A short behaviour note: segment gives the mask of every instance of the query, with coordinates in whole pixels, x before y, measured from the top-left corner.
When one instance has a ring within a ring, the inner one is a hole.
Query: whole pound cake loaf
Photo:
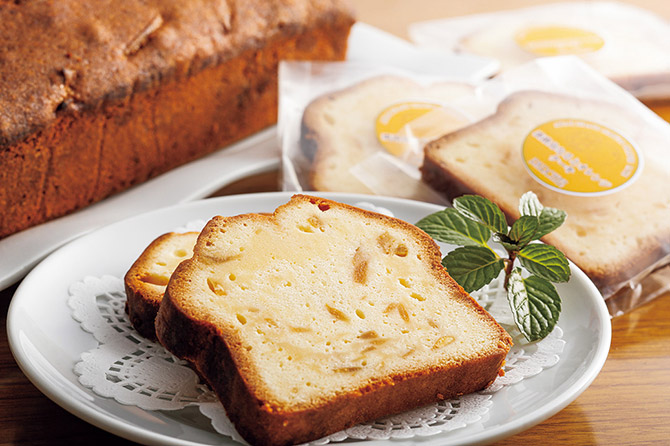
[[[251,134],[275,122],[277,110],[277,66],[280,59],[340,60],[345,56],[348,33],[353,21],[349,9],[338,0],[146,0],[65,0],[54,2],[3,2],[0,6],[0,225],[0,237],[65,214]]]
[[[482,195],[495,201],[511,219],[519,219],[518,200],[527,191],[534,191],[544,205],[567,211],[567,222],[543,240],[559,248],[591,278],[607,299],[629,281],[643,276],[667,261],[670,250],[670,188],[666,187],[670,179],[670,161],[667,156],[667,125],[638,104],[629,103],[629,108],[613,103],[535,91],[523,91],[507,96],[494,115],[426,145],[422,176],[426,182],[452,199],[466,193]]]
[[[199,233],[195,232],[178,233],[170,232],[160,236],[149,244],[127,272],[124,278],[124,283],[127,299],[125,309],[129,316],[131,324],[141,335],[149,339],[155,340],[155,319],[167,285],[171,275],[181,261],[191,257],[193,253],[193,249]]]
[[[171,352],[193,363],[216,392],[239,433],[253,445],[286,445],[310,441],[361,422],[485,388],[496,378],[511,344],[511,337],[444,271],[438,246],[422,230],[402,221],[321,198],[297,195],[270,215],[249,214],[211,219],[199,237],[192,258],[181,263],[171,277],[156,320],[157,339]]]

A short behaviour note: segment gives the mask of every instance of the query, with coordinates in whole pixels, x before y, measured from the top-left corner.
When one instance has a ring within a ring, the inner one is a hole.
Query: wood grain
[[[670,395],[667,391],[670,371],[670,294],[666,294],[636,310],[614,319],[612,348],[602,371],[591,386],[571,405],[542,423],[497,444],[513,446],[548,444],[583,445],[654,445],[670,443],[670,424],[667,420],[670,412]],[[0,318],[3,328],[0,332],[0,445],[75,445],[132,444],[88,424],[63,410],[39,392],[23,374],[15,362],[9,349],[6,332],[6,318],[8,306],[16,286],[0,292]],[[493,0],[470,0],[463,2],[436,0],[352,0],[361,20],[406,38],[406,26],[413,21],[491,11],[503,8],[503,3]],[[243,180],[219,191],[217,195],[275,190],[278,183],[277,171]],[[643,0],[630,3],[650,9],[670,20],[670,11],[665,0]],[[543,3],[531,0],[508,0],[504,5],[506,9]]]

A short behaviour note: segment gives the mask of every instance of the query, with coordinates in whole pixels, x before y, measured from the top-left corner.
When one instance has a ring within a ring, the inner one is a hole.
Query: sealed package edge
[[[311,190],[390,195],[439,202],[444,201],[421,182],[418,170],[423,154],[423,145],[429,141],[466,125],[483,114],[463,104],[456,106],[461,98],[471,97],[475,87],[462,80],[455,80],[442,76],[427,76],[385,67],[377,67],[348,63],[323,64],[290,62],[283,64],[280,73],[281,109],[280,129],[284,158],[284,188],[290,190]]]
[[[574,57],[539,59],[491,81],[479,91],[483,95],[499,96],[497,111],[488,117],[430,143],[425,148],[422,177],[430,185],[452,199],[465,193],[473,193],[493,199],[513,220],[519,218],[518,201],[520,196],[531,189],[545,206],[564,210],[569,215],[564,225],[543,239],[562,251],[587,274],[606,299],[618,293],[633,293],[639,298],[650,298],[638,286],[644,278],[670,261],[670,161],[667,144],[670,139],[670,126],[629,94],[607,80]]]
[[[512,10],[422,22],[410,25],[409,33],[413,40],[422,45],[437,47],[495,58],[500,61],[502,72],[539,57],[567,55],[577,55],[596,70],[640,98],[670,101],[670,26],[661,18],[649,11],[629,5],[611,2],[580,2],[576,3],[558,3]]]

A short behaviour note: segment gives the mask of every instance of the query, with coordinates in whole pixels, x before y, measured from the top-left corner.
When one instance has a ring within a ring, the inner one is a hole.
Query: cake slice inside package
[[[420,181],[418,169],[423,157],[423,146],[430,141],[473,122],[491,111],[491,105],[483,101],[472,102],[468,100],[475,92],[475,84],[480,78],[436,72],[428,74],[397,67],[364,64],[359,62],[331,63],[287,62],[280,67],[280,109],[279,132],[281,137],[283,157],[283,186],[285,190],[299,191],[306,190],[365,193],[409,198],[444,204],[442,198]]]
[[[670,125],[626,92],[573,56],[540,59],[520,67],[480,86],[477,96],[496,100],[497,108],[491,115],[427,144],[422,168],[422,179],[450,199],[468,193],[483,195],[494,201],[513,219],[519,218],[518,199],[526,191],[534,191],[544,205],[566,211],[568,215],[566,223],[543,240],[561,250],[591,278],[608,302],[614,314],[625,311],[655,296],[668,287],[666,266],[670,259],[670,190],[666,186],[670,178],[670,160],[667,143],[670,138]]]
[[[422,45],[437,47],[495,58],[499,61],[503,72],[514,67],[540,57],[567,55],[576,55],[596,70],[617,83],[640,98],[659,100],[670,98],[670,27],[665,20],[651,12],[631,5],[611,2],[578,2],[574,3],[557,3],[519,9],[429,21],[412,24],[409,30],[412,40]]]

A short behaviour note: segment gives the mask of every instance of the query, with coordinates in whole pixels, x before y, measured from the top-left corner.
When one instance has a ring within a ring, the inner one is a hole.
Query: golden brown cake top
[[[233,58],[242,51],[258,46],[277,35],[299,33],[305,28],[350,16],[350,11],[338,0],[73,0],[12,2],[0,0],[0,147],[13,143],[48,124],[60,113],[99,106],[109,100],[126,98],[134,93],[148,88],[166,78],[180,78],[227,59]]]

